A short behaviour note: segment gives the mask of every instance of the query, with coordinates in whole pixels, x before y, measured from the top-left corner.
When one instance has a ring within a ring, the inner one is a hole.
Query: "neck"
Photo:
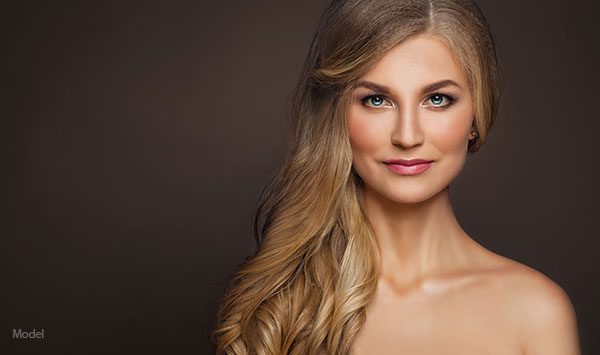
[[[392,283],[398,287],[407,288],[420,285],[429,279],[437,277],[454,269],[466,258],[464,246],[468,238],[457,221],[450,203],[448,187],[436,195],[422,202],[411,204],[402,204],[388,199],[369,187],[365,185],[365,212],[375,234],[381,258],[381,273],[380,277]]]

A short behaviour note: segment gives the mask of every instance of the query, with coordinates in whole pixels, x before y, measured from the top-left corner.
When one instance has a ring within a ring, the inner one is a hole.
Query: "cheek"
[[[385,137],[383,132],[386,132],[381,122],[350,113],[348,120],[348,132],[353,152],[355,157],[358,158],[365,154],[375,153],[381,147],[385,144]]]
[[[452,112],[452,115],[442,119],[442,124],[436,125],[430,132],[429,138],[441,152],[449,153],[456,152],[461,154],[466,152],[468,141],[468,135],[471,129],[472,117],[472,110],[466,109],[459,110]]]

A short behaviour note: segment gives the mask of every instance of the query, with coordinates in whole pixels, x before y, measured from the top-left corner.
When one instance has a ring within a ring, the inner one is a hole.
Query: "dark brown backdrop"
[[[210,354],[209,332],[216,303],[226,280],[252,248],[251,219],[260,190],[267,180],[282,143],[283,105],[297,78],[315,22],[326,1],[238,0],[220,4],[212,1],[76,2],[33,1],[15,5],[0,4],[2,43],[2,97],[0,138],[0,247],[2,278],[1,347],[11,353],[78,354],[136,353]],[[538,269],[560,284],[575,302],[585,354],[600,353],[598,227],[599,73],[597,6],[593,0],[549,1],[479,1],[496,35],[507,81],[497,124],[487,145],[471,159],[451,190],[457,212],[465,229],[487,248]],[[12,328],[45,329],[44,340],[12,340]]]

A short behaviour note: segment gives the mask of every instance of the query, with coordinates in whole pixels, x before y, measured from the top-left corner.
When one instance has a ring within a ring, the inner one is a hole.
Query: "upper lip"
[[[389,164],[399,164],[409,166],[424,163],[428,163],[432,161],[433,160],[421,159],[390,159],[392,160],[388,160],[384,161],[384,163]]]

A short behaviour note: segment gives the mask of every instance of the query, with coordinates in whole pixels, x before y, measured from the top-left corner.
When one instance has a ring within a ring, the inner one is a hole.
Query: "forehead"
[[[363,79],[379,83],[388,86],[398,92],[407,92],[416,91],[430,83],[446,79],[454,80],[464,88],[467,87],[466,78],[458,61],[452,50],[438,37],[421,35],[401,42],[390,50],[364,75]]]

